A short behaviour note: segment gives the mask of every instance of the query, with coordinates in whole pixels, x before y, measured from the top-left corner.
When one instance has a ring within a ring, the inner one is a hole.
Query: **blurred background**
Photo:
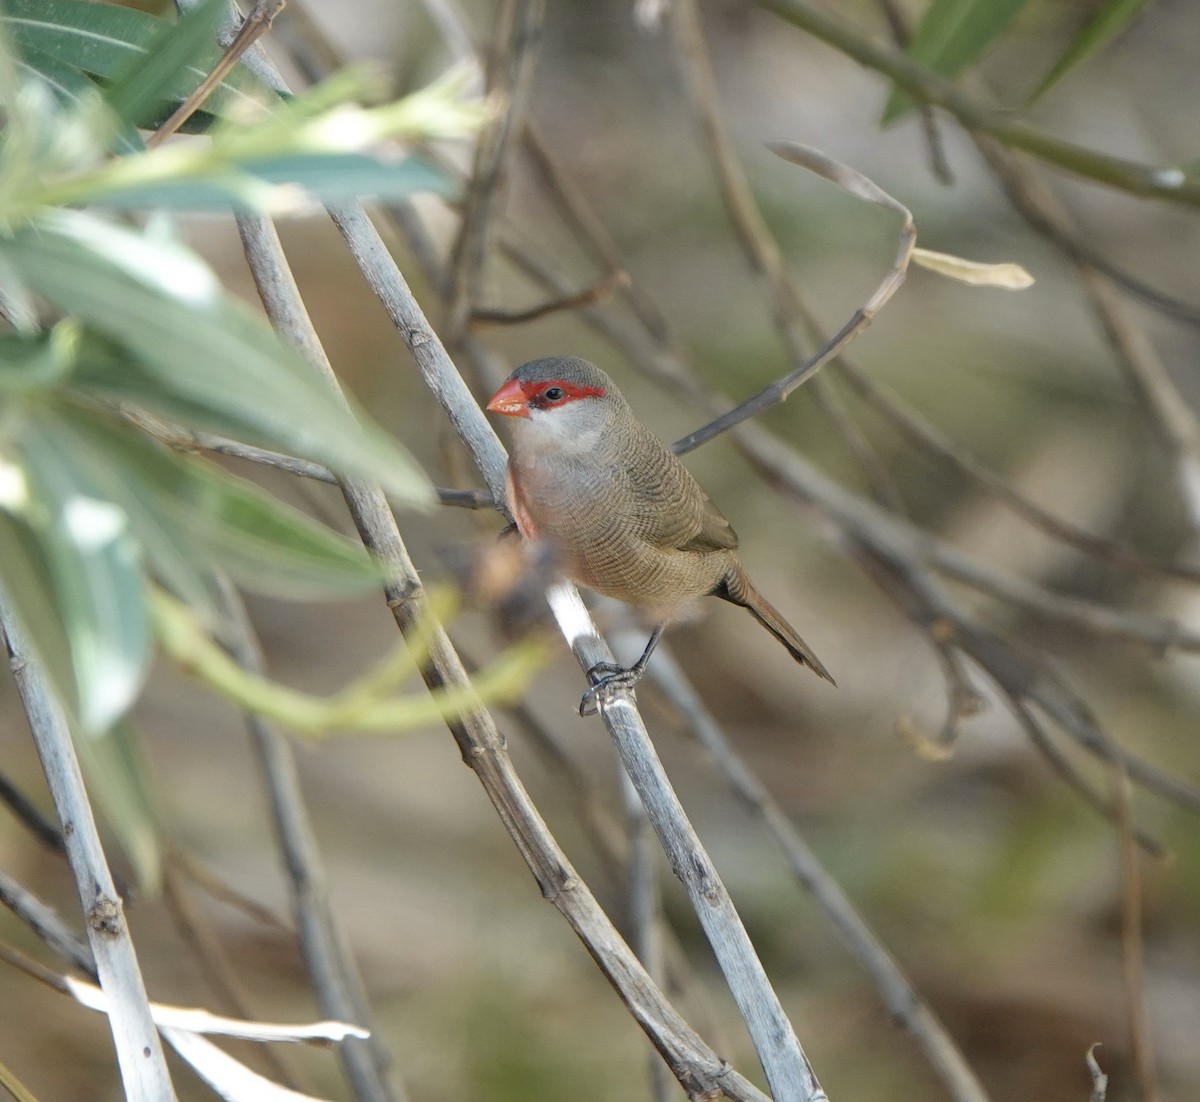
[[[835,673],[837,690],[804,673],[741,612],[715,602],[666,638],[732,742],[913,979],[996,1098],[1087,1099],[1086,1050],[1098,1042],[1113,1102],[1144,1097],[1130,1058],[1130,1006],[1123,979],[1119,833],[1058,777],[978,670],[971,681],[986,702],[942,761],[913,748],[943,725],[947,690],[930,640],[840,547],[835,526],[770,489],[725,436],[691,454],[688,464],[739,531],[747,569]],[[917,116],[880,128],[889,83],[765,9],[735,0],[702,0],[699,10],[726,125],[760,207],[812,312],[831,333],[868,297],[894,258],[896,218],[771,155],[766,140],[799,140],[859,169],[913,210],[922,246],[981,260],[1020,262],[1037,280],[1023,292],[968,287],[916,269],[848,356],[1025,496],[1090,532],[1120,537],[1154,560],[1197,561],[1172,458],[1119,363],[1073,262],[1017,214],[968,135],[943,115],[936,126],[952,183],[937,180]],[[397,738],[341,738],[296,750],[333,901],[409,1098],[433,1101],[649,1098],[650,1047],[560,916],[544,900],[444,727]],[[709,387],[742,398],[792,366],[721,199],[671,28],[624,1],[548,5],[526,109],[543,141],[610,233],[633,285],[662,311],[675,349]],[[647,682],[638,696],[660,756],[729,887],[825,1088],[833,1100],[948,1097],[802,888],[756,817],[733,795],[658,690]],[[228,953],[255,1015],[288,1020],[317,1016],[289,924],[289,899],[255,757],[238,714],[163,664],[135,713],[171,850],[278,917],[275,925],[184,881],[198,919]],[[1026,525],[951,463],[930,457],[833,378],[827,383],[877,457],[911,520],[987,565],[1057,592],[1196,626],[1196,586],[1115,568]],[[1200,151],[1196,72],[1200,5],[1157,0],[1032,107],[1028,117],[1048,132],[1131,160],[1176,165]],[[1113,741],[1186,781],[1200,779],[1197,660],[1062,625],[963,587],[961,607],[1075,689]],[[482,485],[327,218],[312,216],[280,226],[306,300],[339,376],[443,485]],[[1146,1000],[1162,1098],[1200,1097],[1200,823],[1176,803],[1135,790],[1134,814],[1170,856],[1141,861]],[[398,95],[432,80],[453,60],[425,6],[376,0],[292,0],[266,47],[298,85],[317,33],[340,59],[375,63]],[[1100,256],[1182,303],[1200,304],[1196,213],[1031,165]],[[106,1022],[11,972],[0,985],[0,1053],[43,1102],[120,1097]],[[310,691],[334,691],[395,645],[395,628],[381,600],[310,605],[252,599],[250,607],[274,676]],[[482,282],[486,307],[520,312],[548,294],[502,255],[504,242],[537,251],[569,287],[586,288],[612,274],[578,245],[516,142]],[[707,420],[705,412],[655,384],[573,310],[476,333],[507,367],[550,353],[583,354],[610,371],[645,422],[670,441]],[[1101,3],[1032,0],[961,83],[979,97],[1019,108]],[[671,990],[686,1017],[738,1069],[761,1082],[753,1051],[686,900],[662,863],[663,908],[686,960]],[[618,768],[603,725],[573,714],[583,682],[564,644],[534,682],[528,708],[569,747],[614,822],[623,817]],[[513,758],[550,826],[619,925],[625,892],[582,823],[579,795],[501,711]],[[152,994],[163,1001],[212,1006],[211,967],[193,955],[168,902],[131,889],[131,924]],[[870,480],[806,387],[760,421],[848,489],[869,497]],[[502,522],[496,514],[446,508],[399,522],[426,582],[449,577],[464,548],[489,548]],[[1197,323],[1123,293],[1120,314],[1165,365],[1186,409],[1200,397]],[[75,890],[64,864],[0,810],[0,866],[76,922]],[[51,808],[12,687],[0,684],[2,772],[40,807]],[[209,217],[188,224],[188,238],[249,301],[256,301],[231,224]],[[349,532],[339,494],[268,471],[235,468]],[[303,1089],[349,1098],[331,1053],[281,1052]],[[465,656],[481,662],[503,642],[487,609],[474,609],[451,629]],[[445,314],[418,262],[381,222],[435,326]],[[432,199],[419,205],[443,257],[455,239],[455,210]],[[889,40],[878,4],[838,5],[866,36]],[[477,42],[492,36],[493,4],[461,5]],[[40,945],[6,912],[0,935],[36,955]],[[1082,773],[1105,791],[1108,772],[1080,759]],[[182,1069],[181,1097],[209,1097]],[[469,168],[470,149],[445,149],[447,163]],[[634,315],[619,294],[608,305],[626,322]],[[499,379],[468,377],[483,399]],[[905,3],[901,14],[915,26],[924,5]],[[599,608],[603,625],[621,627],[620,612]]]

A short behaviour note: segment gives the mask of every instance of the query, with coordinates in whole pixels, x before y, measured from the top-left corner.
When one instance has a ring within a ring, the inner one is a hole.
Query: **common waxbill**
[[[513,418],[507,489],[509,506],[522,537],[548,544],[560,569],[575,582],[649,611],[658,623],[639,661],[627,668],[602,663],[588,672],[595,683],[581,701],[581,714],[600,690],[634,684],[639,678],[668,621],[689,600],[710,594],[746,608],[799,661],[830,682],[834,679],[789,623],[754,588],[736,554],[738,536],[687,469],[636,416],[606,373],[579,357],[551,357],[527,363],[515,370],[489,401],[487,410]]]

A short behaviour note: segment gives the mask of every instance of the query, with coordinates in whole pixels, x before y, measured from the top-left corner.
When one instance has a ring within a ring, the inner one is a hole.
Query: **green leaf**
[[[68,456],[86,491],[100,500],[110,501],[123,511],[155,577],[213,622],[219,618],[219,600],[209,561],[196,545],[189,528],[161,509],[153,497],[142,491],[132,465],[86,430],[91,419],[111,433],[140,440],[137,431],[106,424],[98,415],[81,413],[63,405],[33,414],[29,431],[38,433],[52,446]]]
[[[348,408],[309,364],[279,340],[267,324],[221,292],[213,274],[191,253],[78,212],[55,211],[0,242],[0,256],[25,284],[67,315],[78,317],[122,348],[142,370],[133,372],[116,363],[76,375],[76,382],[97,394],[134,401],[172,417],[184,408],[197,414],[194,422],[222,433],[234,428],[240,439],[313,459],[343,473],[378,481],[400,501],[417,507],[433,503],[433,492],[424,474],[396,442]]]
[[[204,176],[117,185],[108,195],[100,186],[90,193],[89,202],[116,208],[222,209],[264,207],[286,209],[300,202],[333,203],[356,198],[396,202],[420,191],[448,195],[458,187],[448,174],[415,155],[392,161],[364,153],[289,153],[246,161],[235,170],[221,169]],[[251,185],[285,186],[293,195],[281,190],[273,199]]]
[[[1028,0],[932,0],[913,36],[906,52],[912,58],[938,74],[948,77],[956,76],[981,56],[987,48],[1008,26]],[[896,87],[891,94],[884,109],[881,125],[890,125],[913,108],[913,103],[909,95]]]
[[[29,482],[32,521],[46,550],[49,571],[53,579],[55,600],[66,628],[79,703],[78,720],[83,734],[102,732],[128,709],[140,688],[150,660],[150,636],[138,547],[130,532],[126,516],[118,507],[91,494],[87,472],[76,467],[70,455],[58,450],[44,434],[26,430],[20,440],[22,460]]]
[[[17,619],[24,638],[67,714],[74,719],[78,716],[79,702],[70,643],[53,582],[47,567],[48,553],[31,526],[22,518],[0,507],[0,583],[8,605]]]
[[[64,383],[74,368],[81,336],[79,324],[70,320],[63,320],[46,333],[26,335],[0,332],[0,394],[15,394],[52,389]]]
[[[239,582],[260,592],[284,596],[324,596],[358,593],[381,582],[382,574],[361,547],[250,483],[227,473],[211,462],[176,454],[142,435],[85,409],[62,409],[44,435],[91,464],[115,502],[127,509],[136,536],[172,533],[177,548],[185,552],[194,572],[205,572],[206,564],[226,569]]]
[[[1147,0],[1107,0],[1067,49],[1029,99],[1027,107],[1038,99],[1078,64],[1105,45],[1124,28],[1129,21],[1145,6]]]
[[[135,731],[128,721],[122,719],[100,737],[76,740],[80,763],[89,791],[132,865],[142,894],[148,897],[156,896],[161,886],[163,855],[160,829],[153,801],[149,767]]]
[[[79,69],[65,63],[52,55],[27,45],[15,59],[18,70],[41,81],[49,88],[58,102],[64,106],[78,110],[88,109],[92,101],[101,100],[101,92],[95,82]],[[144,145],[135,127],[114,117],[115,135],[111,147],[115,153],[132,153],[143,149]]]
[[[51,56],[61,63],[107,81],[117,81],[135,67],[147,63],[164,29],[171,25],[164,20],[121,6],[89,0],[6,0],[0,10],[0,25],[6,28],[19,50],[34,49]],[[243,65],[236,66],[214,90],[204,106],[215,115],[226,115],[236,108],[269,102],[274,96]],[[176,84],[165,87],[167,96],[182,101],[209,71],[202,65],[190,65],[180,72]],[[213,60],[221,51],[213,43]]]
[[[218,29],[228,9],[227,0],[205,0],[201,4],[189,10],[175,23],[162,23],[153,41],[148,44],[148,56],[130,60],[125,70],[117,75],[106,96],[109,107],[126,122],[136,124],[141,120],[155,118],[171,108],[170,104],[184,90],[188,96],[199,86],[204,76],[195,77],[195,72],[208,73],[216,63],[222,52],[217,42]],[[185,77],[187,85],[180,84],[181,77]]]

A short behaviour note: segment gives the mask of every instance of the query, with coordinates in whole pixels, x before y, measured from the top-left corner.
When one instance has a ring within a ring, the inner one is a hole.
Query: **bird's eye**
[[[563,388],[559,386],[550,386],[544,393],[544,398],[551,402],[560,400],[565,396],[565,392]]]

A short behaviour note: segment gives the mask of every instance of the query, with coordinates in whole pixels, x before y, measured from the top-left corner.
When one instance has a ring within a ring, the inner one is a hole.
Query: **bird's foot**
[[[596,714],[602,701],[615,691],[631,689],[640,680],[645,668],[640,664],[630,667],[623,667],[613,663],[598,663],[588,670],[587,675],[592,685],[582,696],[579,708],[580,717],[584,717]]]

